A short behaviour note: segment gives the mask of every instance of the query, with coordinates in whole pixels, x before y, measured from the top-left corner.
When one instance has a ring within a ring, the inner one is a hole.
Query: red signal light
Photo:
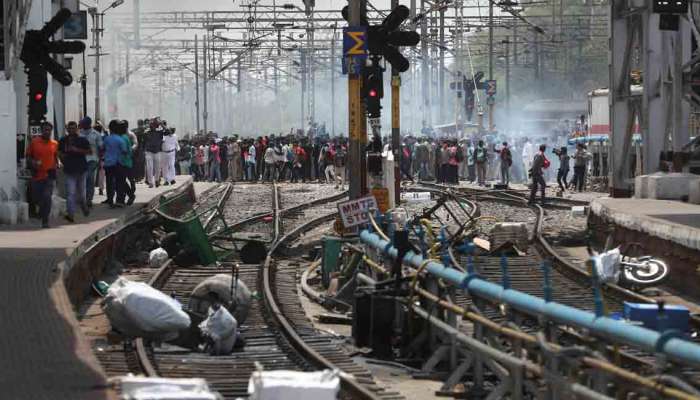
[[[35,101],[39,101],[43,99],[43,93],[39,92],[34,95],[34,99]]]
[[[370,89],[369,94],[370,97],[377,97],[377,93],[376,89]]]

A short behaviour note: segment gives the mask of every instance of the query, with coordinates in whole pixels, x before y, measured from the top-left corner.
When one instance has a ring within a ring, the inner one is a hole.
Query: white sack
[[[254,372],[249,381],[248,391],[251,400],[336,400],[340,386],[339,372],[328,370],[313,372],[306,372],[279,370],[277,371],[270,371]]]
[[[120,379],[121,390],[123,399],[134,400],[218,400],[222,397],[211,391],[205,380],[200,378],[186,379],[137,377],[133,376],[127,376]]]
[[[216,311],[211,307],[208,312],[208,318],[201,322],[199,327],[203,335],[209,337],[214,342],[212,352],[213,355],[221,355],[230,354],[234,347],[237,336],[238,323],[225,307],[219,307]]]
[[[602,253],[597,256],[593,257],[595,267],[600,282],[607,283],[615,283],[619,281],[621,254],[619,248],[615,248],[615,249]]]
[[[152,268],[157,268],[161,267],[163,263],[167,261],[169,257],[167,251],[160,247],[153,250],[149,253],[149,266]]]
[[[232,292],[231,286],[234,278],[229,274],[218,274],[204,280],[195,287],[190,296],[189,309],[194,312],[201,314],[205,314],[212,303],[206,300],[210,292],[216,293],[221,303],[226,305],[239,325],[244,324],[247,318],[251,304],[251,292],[241,280],[237,280]]]
[[[120,331],[131,336],[141,336],[153,334],[163,334],[174,333],[189,328],[191,322],[189,317],[182,309],[181,304],[171,297],[144,283],[138,282],[133,282],[123,278],[120,278],[110,286],[103,304],[103,308],[111,324]]]

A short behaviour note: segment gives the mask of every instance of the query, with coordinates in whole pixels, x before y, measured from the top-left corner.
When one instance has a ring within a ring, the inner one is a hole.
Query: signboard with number
[[[377,209],[377,204],[376,199],[372,196],[368,196],[361,198],[342,202],[337,205],[342,223],[345,228],[356,226],[370,222],[369,215],[370,210]]]
[[[495,80],[488,80],[484,83],[486,83],[486,94],[489,96],[495,96],[497,92],[497,81]]]
[[[42,134],[41,133],[41,126],[35,125],[31,125],[33,126],[29,126],[29,128],[30,136],[34,136]]]
[[[367,58],[367,31],[365,26],[352,26],[350,27],[344,28],[343,43],[343,73],[360,74]]]

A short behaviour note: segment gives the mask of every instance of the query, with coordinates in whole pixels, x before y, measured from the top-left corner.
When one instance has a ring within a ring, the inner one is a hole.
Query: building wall
[[[27,111],[28,100],[26,84],[27,80],[23,64],[20,60],[11,80],[0,80],[0,125],[1,129],[0,134],[0,188],[9,195],[13,189],[18,189],[23,192],[22,188],[18,187],[16,155],[17,149],[17,134],[28,134]],[[44,0],[33,0],[29,12],[26,29],[40,29],[54,14],[60,1]],[[53,85],[49,84],[47,92],[47,120],[54,121],[54,107],[60,113],[63,102],[54,106]],[[6,65],[11,64],[6,59]]]
[[[0,80],[0,127],[3,127],[0,131],[0,186],[6,194],[10,194],[13,188],[17,187],[16,149],[17,147],[17,113],[15,99],[14,81],[10,80]]]

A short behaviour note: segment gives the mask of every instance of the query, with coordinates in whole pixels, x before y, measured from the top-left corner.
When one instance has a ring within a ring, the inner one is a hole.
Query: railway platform
[[[697,260],[700,259],[700,205],[696,205],[677,201],[628,198],[598,198],[591,202],[588,225],[598,243],[603,243],[611,234],[615,243],[637,243],[645,253],[654,254],[664,259],[671,266],[667,286],[686,294],[699,293],[700,285],[693,277],[697,277],[699,272]]]
[[[78,259],[85,249],[97,240],[123,228],[149,208],[156,204],[160,196],[168,192],[182,190],[194,184],[189,176],[176,177],[176,185],[150,189],[144,184],[137,184],[136,201],[132,206],[120,209],[111,209],[100,203],[105,197],[96,195],[95,205],[89,217],[81,216],[72,224],[57,219],[51,221],[53,228],[40,230],[38,220],[22,226],[3,227],[0,232],[0,291],[3,299],[0,309],[3,331],[0,337],[0,385],[3,399],[111,399],[117,397],[108,388],[106,377],[86,340],[81,334],[63,277],[66,263]],[[212,185],[196,183],[194,187],[196,193],[207,189]]]

